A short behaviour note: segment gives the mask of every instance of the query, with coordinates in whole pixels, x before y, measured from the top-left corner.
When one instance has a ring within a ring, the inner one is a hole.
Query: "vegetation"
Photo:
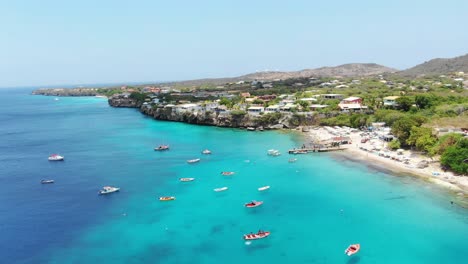
[[[468,174],[468,138],[460,138],[456,143],[446,149],[443,153],[441,157],[441,164],[450,167],[454,171],[461,174]]]

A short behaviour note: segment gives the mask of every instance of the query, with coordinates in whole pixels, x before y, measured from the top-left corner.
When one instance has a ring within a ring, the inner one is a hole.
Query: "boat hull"
[[[255,240],[262,239],[267,237],[272,233],[268,232],[265,232],[261,234],[248,234],[244,235],[244,240]]]
[[[159,200],[162,201],[172,201],[176,199],[175,197],[160,197]]]
[[[360,248],[360,244],[352,244],[354,245],[350,245],[345,251],[345,254],[349,256],[351,256],[359,252]]]
[[[271,188],[269,187],[271,186],[266,186],[258,188],[258,191],[265,191]]]
[[[259,206],[263,204],[263,201],[258,201],[260,202],[255,202],[254,204],[250,203],[246,203],[245,206],[245,207],[250,208],[254,208]]]

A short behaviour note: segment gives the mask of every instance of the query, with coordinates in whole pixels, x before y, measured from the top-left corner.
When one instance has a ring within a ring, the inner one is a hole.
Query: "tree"
[[[430,100],[429,96],[425,95],[416,95],[415,98],[415,102],[416,106],[420,109],[424,109],[429,108],[432,104],[431,100]]]
[[[423,127],[419,127],[413,126],[411,129],[409,138],[407,139],[407,143],[416,147],[418,150],[427,152],[430,155],[434,155],[433,151],[431,151],[435,145],[437,141],[436,137],[432,135],[432,130],[431,128]]]
[[[309,102],[303,100],[299,100],[295,102],[299,105],[300,105],[300,107],[304,110],[309,110],[309,104],[310,106]]]
[[[454,171],[461,174],[468,174],[468,159],[467,161],[468,153],[468,139],[462,138],[454,145],[448,147],[441,157],[441,164],[450,167]]]
[[[437,143],[432,150],[433,153],[436,154],[441,154],[445,152],[447,148],[456,144],[459,140],[463,138],[463,135],[458,133],[449,133],[445,135],[441,137],[440,137]]]
[[[387,146],[391,149],[394,150],[401,148],[401,144],[399,140],[395,139],[393,140],[390,142],[389,142]]]
[[[406,112],[409,111],[409,110],[413,104],[413,100],[410,98],[406,96],[403,96],[396,99],[396,103],[398,104],[398,108]]]
[[[224,105],[228,108],[230,109],[230,107],[231,109],[234,103],[230,100],[224,97],[222,98],[221,98],[219,103],[220,105]]]
[[[409,138],[411,129],[412,127],[417,125],[417,124],[414,120],[406,116],[402,118],[394,122],[394,123],[391,128],[392,133],[397,137],[402,145],[408,145],[407,140]]]

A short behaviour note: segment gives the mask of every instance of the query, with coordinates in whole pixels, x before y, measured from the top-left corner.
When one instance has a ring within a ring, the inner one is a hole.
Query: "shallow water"
[[[468,210],[450,204],[450,194],[421,181],[405,177],[395,177],[362,164],[336,159],[325,153],[295,156],[298,162],[288,163],[287,149],[300,144],[300,138],[293,133],[257,132],[156,121],[143,116],[137,110],[110,108],[105,100],[96,98],[61,98],[56,101],[54,97],[30,96],[28,90],[0,90],[0,160],[0,257],[7,263],[217,263],[398,263],[460,263],[468,250]],[[242,238],[244,233],[255,232],[259,229],[272,231],[272,236],[247,245]],[[121,192],[99,197],[96,192],[104,185],[121,186]],[[361,243],[361,251],[353,257],[344,256],[344,250],[350,243]],[[65,156],[65,162],[47,162],[47,155],[57,152]],[[247,209],[242,205],[252,200],[265,201],[261,207]],[[172,148],[165,152],[154,152],[153,147],[168,143]],[[267,149],[280,149],[283,155],[276,157],[266,156]],[[161,202],[156,199],[160,196],[177,196],[175,201]],[[42,178],[53,178],[56,183],[49,185],[38,184]],[[183,183],[177,180],[182,177],[195,177],[196,181]],[[202,158],[198,164],[187,164],[186,159]],[[236,171],[234,176],[221,176],[220,171]],[[228,186],[228,191],[216,193],[213,188]],[[270,184],[271,190],[260,192],[256,188]],[[204,148],[212,150],[213,155],[201,155]]]

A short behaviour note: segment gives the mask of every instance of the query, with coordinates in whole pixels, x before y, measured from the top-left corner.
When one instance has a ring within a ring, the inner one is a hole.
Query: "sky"
[[[465,30],[468,23],[468,0],[422,1],[397,0],[387,1],[365,0],[291,0],[287,1],[263,0],[199,0],[195,1],[167,0],[73,0],[67,1],[59,0],[0,0],[0,87],[166,81],[237,76],[257,71],[270,70],[288,71],[358,62],[372,62],[399,69],[405,69],[433,58],[454,57],[468,53],[468,35]]]

